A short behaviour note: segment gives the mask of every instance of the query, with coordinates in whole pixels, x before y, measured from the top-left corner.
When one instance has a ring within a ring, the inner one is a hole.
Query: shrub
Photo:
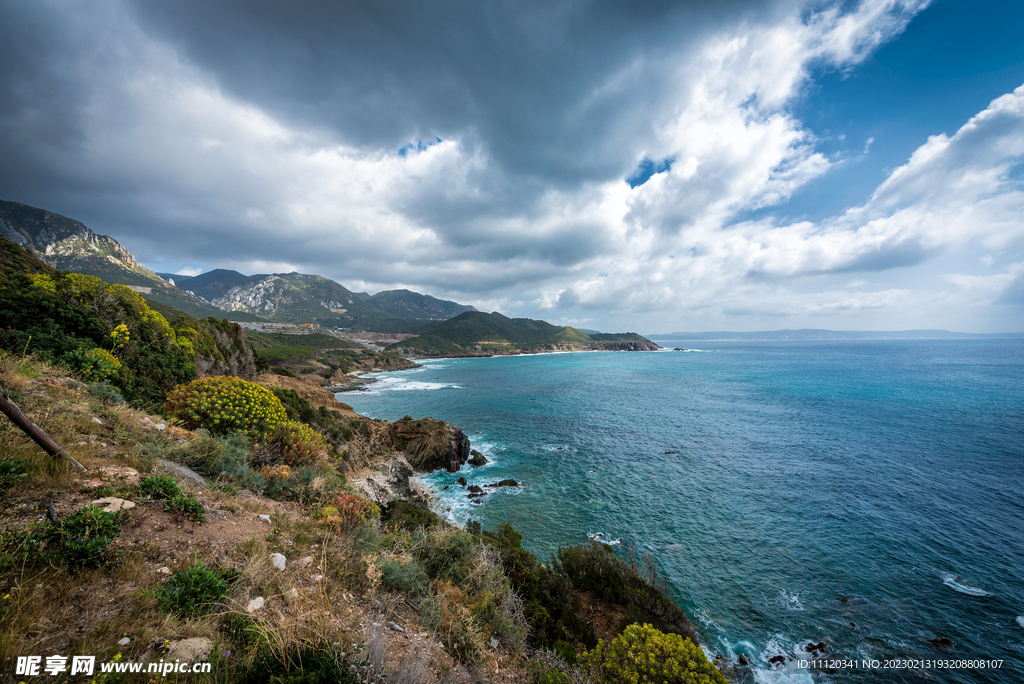
[[[182,490],[179,484],[175,478],[169,475],[156,475],[143,478],[139,484],[139,490],[142,496],[150,496],[154,499],[173,499],[182,495]]]
[[[369,664],[365,658],[357,662],[352,653],[343,652],[339,646],[323,643],[296,645],[262,654],[250,667],[241,681],[246,684],[355,684],[373,679],[368,672]]]
[[[404,499],[395,499],[384,506],[381,512],[381,522],[386,524],[404,529],[411,532],[421,528],[430,528],[441,524],[442,520],[425,505],[417,503]]]
[[[523,599],[523,612],[530,629],[530,641],[535,648],[548,648],[557,641],[583,645],[591,649],[596,643],[593,627],[581,616],[581,607],[569,581],[565,576],[538,561],[534,555],[521,547],[521,535],[506,522],[501,523],[495,532],[483,531],[478,521],[471,521],[467,525],[467,531],[481,536],[483,540],[498,549],[504,570],[512,585]]]
[[[666,634],[646,624],[641,626],[634,623],[608,645],[601,641],[584,659],[597,677],[610,684],[727,684],[727,680],[707,659],[703,651],[688,639],[676,634]]]
[[[664,632],[672,632],[697,641],[696,634],[687,616],[663,591],[640,576],[637,569],[616,556],[609,548],[596,543],[591,543],[558,549],[558,569],[569,578],[577,589],[593,592],[603,600],[625,606],[627,610],[625,623],[649,623]],[[655,580],[653,564],[650,579]]]
[[[376,503],[367,500],[354,494],[342,493],[336,497],[332,503],[337,510],[343,527],[350,527],[360,523],[373,522],[379,520],[380,510]]]
[[[265,441],[287,416],[281,403],[274,394],[259,385],[235,377],[217,376],[193,381],[187,384],[176,387],[167,396],[166,407],[169,413],[182,420],[188,429],[204,428],[212,434],[221,435],[236,431],[249,432],[259,441]]]
[[[94,506],[90,505],[56,523],[47,522],[30,536],[30,544],[39,549],[41,558],[64,565],[74,570],[85,568],[96,568],[115,561],[115,557],[109,553],[108,546],[122,532],[113,515],[105,512]]]
[[[101,348],[93,348],[88,350],[82,349],[76,350],[69,355],[69,359],[86,381],[103,381],[116,378],[122,367],[121,362],[109,352]]]
[[[268,440],[268,445],[277,448],[280,454],[280,458],[289,466],[297,466],[312,465],[327,458],[329,451],[328,445],[319,434],[304,424],[294,421],[285,421],[278,425]]]
[[[435,530],[425,536],[422,544],[417,547],[417,555],[430,577],[458,584],[464,581],[470,572],[470,567],[473,556],[474,538],[464,531],[452,528]]]
[[[178,513],[195,522],[201,523],[205,522],[205,510],[202,504],[191,495],[182,495],[174,496],[166,505],[165,510],[173,511]]]
[[[180,615],[186,618],[193,618],[210,612],[229,592],[228,582],[216,571],[205,566],[197,560],[184,570],[174,573],[165,584],[157,591],[156,596],[160,606],[166,610]]]
[[[0,492],[14,485],[24,481],[27,477],[27,473],[22,469],[19,463],[13,460],[4,458],[6,459],[0,459]]]
[[[415,596],[419,596],[425,593],[429,586],[429,579],[421,564],[407,554],[395,557],[383,558],[377,561],[377,566],[380,572],[381,582],[388,589],[405,593]]]

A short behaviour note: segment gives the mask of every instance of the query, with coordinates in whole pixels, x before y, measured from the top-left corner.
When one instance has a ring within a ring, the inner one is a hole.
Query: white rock
[[[119,646],[124,646],[128,645],[131,641],[131,639],[127,637],[126,637],[124,638],[123,638],[117,642]]]
[[[394,631],[400,632],[401,633],[405,633],[405,629],[393,622],[387,622],[387,626]]]
[[[297,561],[295,561],[295,565],[302,568],[306,568],[311,564],[313,560],[311,556],[307,556],[302,558]]]
[[[497,639],[493,638],[490,641],[490,647],[493,649],[497,649],[499,645],[499,641]]]
[[[102,510],[109,513],[114,513],[135,507],[135,503],[130,501],[114,497],[106,497],[91,502],[92,505],[98,505],[102,506]]]
[[[265,603],[265,599],[262,597],[258,597],[249,601],[247,608],[247,612],[252,613],[262,608]]]
[[[293,587],[286,593],[287,597],[288,597],[289,601],[297,601],[299,597],[299,593],[297,588]]]
[[[101,425],[104,424],[102,420],[94,416],[92,417],[92,421]]]
[[[165,429],[165,424],[158,424],[157,423],[156,428],[161,431]]]
[[[170,569],[165,566],[158,569],[158,573],[168,575],[172,574]]]
[[[270,559],[274,567],[280,571],[284,571],[286,564],[286,558],[283,554],[276,553],[271,554]]]
[[[271,522],[270,516],[266,514],[258,514],[258,518],[265,521],[269,523]]]

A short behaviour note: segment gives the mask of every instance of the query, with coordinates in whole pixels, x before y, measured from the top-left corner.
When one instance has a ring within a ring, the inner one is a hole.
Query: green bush
[[[74,513],[55,523],[47,522],[30,534],[30,546],[38,549],[40,558],[66,566],[73,570],[98,567],[116,562],[116,557],[110,552],[108,547],[115,538],[120,535],[121,530],[114,516],[90,505]]]
[[[121,362],[111,353],[101,348],[93,348],[91,349],[79,349],[69,353],[67,357],[74,367],[85,380],[103,382],[117,377],[122,367]]]
[[[250,667],[241,680],[242,684],[355,684],[373,680],[369,664],[365,659],[357,661],[352,653],[343,652],[339,645],[316,643],[299,646],[293,645],[286,649],[263,653]]]
[[[154,475],[143,478],[139,484],[139,491],[142,496],[149,496],[155,499],[173,499],[183,494],[182,490],[178,482],[173,476],[167,475]]]
[[[266,441],[276,427],[286,419],[286,413],[280,401],[273,393],[259,385],[235,377],[217,376],[193,381],[175,388],[167,395],[166,408],[169,413],[178,418],[190,429],[204,428],[214,435],[223,435],[234,431],[249,432],[259,441]]]
[[[474,539],[469,533],[453,528],[435,530],[425,535],[416,550],[416,555],[431,578],[446,581],[458,585],[466,579],[470,572],[473,555]]]
[[[726,679],[707,659],[703,651],[688,639],[676,634],[666,634],[648,625],[632,624],[608,645],[601,641],[584,659],[598,679],[611,684],[728,684]]]
[[[18,273],[5,268],[0,273],[0,336],[0,347],[20,353],[27,347],[47,361],[67,363],[91,379],[105,379],[135,404],[151,408],[159,406],[170,388],[196,377],[195,362],[177,346],[174,332],[162,315],[150,308],[142,297],[125,285],[108,284],[95,277],[55,271],[40,263],[38,273]],[[116,360],[108,351],[116,346]],[[114,330],[128,332],[110,337]]]
[[[524,602],[523,611],[530,629],[530,641],[535,648],[549,648],[557,641],[583,645],[591,649],[596,643],[593,628],[581,614],[581,607],[569,581],[566,577],[550,567],[539,562],[534,555],[521,547],[521,535],[506,522],[501,523],[495,532],[482,530],[479,522],[471,521],[467,525],[467,531],[481,536],[482,540],[498,548],[505,573],[513,586]]]
[[[160,606],[166,610],[187,618],[194,618],[212,611],[220,601],[229,594],[229,583],[218,572],[205,566],[197,560],[184,570],[172,574],[168,581],[155,594]]]
[[[392,558],[379,559],[377,566],[380,571],[382,584],[388,589],[409,594],[415,597],[425,594],[429,588],[429,579],[421,564],[412,558]]]
[[[2,491],[24,481],[28,477],[27,473],[23,470],[18,462],[10,459],[5,458],[0,460],[0,491]]]
[[[431,528],[442,524],[443,520],[425,505],[404,499],[395,499],[384,506],[381,512],[381,522],[387,525],[404,529],[411,532],[421,528]]]
[[[277,426],[268,440],[268,446],[275,447],[279,454],[282,462],[292,467],[312,465],[327,458],[329,451],[329,446],[319,434],[307,426],[300,422],[288,420],[281,423]]]
[[[559,548],[557,567],[573,584],[577,589],[593,592],[603,600],[624,606],[627,610],[624,623],[650,623],[661,631],[679,634],[697,642],[696,633],[684,612],[660,589],[639,576],[636,570],[613,553],[609,547],[591,542],[583,545]]]
[[[186,495],[182,494],[174,497],[166,504],[165,510],[176,512],[195,522],[201,523],[205,523],[205,510],[201,503],[191,495]]]

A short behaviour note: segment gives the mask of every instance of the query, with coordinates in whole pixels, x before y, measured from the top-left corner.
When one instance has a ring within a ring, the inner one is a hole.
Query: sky
[[[404,288],[494,311],[591,329],[644,332],[774,329],[1024,331],[1024,25],[1024,3],[977,0],[689,0],[622,3],[576,0],[329,2],[250,0],[180,0],[155,3],[126,0],[1,0],[0,10],[0,197],[63,214],[118,239],[153,271],[189,274],[225,267],[248,274],[299,271],[327,276],[357,292]]]

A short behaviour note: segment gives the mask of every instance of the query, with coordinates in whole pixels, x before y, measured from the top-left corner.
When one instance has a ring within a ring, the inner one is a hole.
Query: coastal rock
[[[476,450],[470,450],[471,457],[468,462],[471,466],[482,466],[487,464],[488,460],[483,455],[483,454]]]
[[[820,642],[816,643],[810,642],[804,648],[805,651],[811,653],[823,653],[827,652],[827,648],[824,642]]]
[[[741,666],[745,666],[749,665],[749,661],[744,654],[740,653],[738,657],[738,664]]]
[[[464,487],[466,486],[468,482],[465,477],[461,477],[455,482],[460,485]]]
[[[430,472],[442,468],[450,472],[457,472],[462,465],[468,461],[471,449],[470,440],[461,430],[452,426],[448,423],[430,418],[421,419],[404,419],[392,424],[392,434],[395,447],[404,452],[407,460],[414,469],[421,472]]]
[[[937,648],[942,649],[947,649],[953,646],[952,641],[948,638],[943,636],[933,639],[928,639],[927,641]]]
[[[515,487],[520,486],[520,483],[513,479],[509,478],[500,481],[496,483],[485,485],[488,487],[506,487],[510,486]]]
[[[776,665],[785,665],[786,660],[785,656],[781,655],[776,655],[769,658],[769,663]]]
[[[472,485],[468,487],[468,491],[471,493],[485,493],[483,489],[480,486],[476,485]]]

